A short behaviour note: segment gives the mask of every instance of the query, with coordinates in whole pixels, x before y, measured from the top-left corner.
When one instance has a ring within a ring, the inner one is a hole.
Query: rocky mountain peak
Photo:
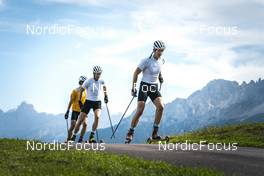
[[[23,102],[17,107],[17,111],[20,112],[36,112],[33,105],[32,104],[28,104],[28,103],[24,101],[25,102]]]

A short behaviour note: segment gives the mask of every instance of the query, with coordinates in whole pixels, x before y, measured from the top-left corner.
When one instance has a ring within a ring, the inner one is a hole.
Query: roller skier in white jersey
[[[100,94],[104,93],[104,102],[108,104],[108,98],[106,88],[104,81],[100,78],[102,71],[101,67],[96,65],[93,69],[93,78],[88,79],[82,84],[81,95],[84,90],[86,90],[86,99],[84,104],[82,104],[81,98],[79,101],[81,107],[81,112],[78,120],[74,130],[74,135],[72,136],[72,140],[74,141],[82,123],[85,121],[88,114],[91,109],[93,109],[94,113],[94,121],[88,142],[91,143],[99,142],[95,140],[95,135],[98,125],[99,120],[101,113],[101,99],[102,95]],[[79,142],[82,142],[83,139],[79,139]]]
[[[153,125],[152,135],[150,139],[153,140],[162,140],[164,139],[160,136],[158,134],[159,125],[162,117],[164,106],[162,102],[162,97],[158,87],[158,80],[162,85],[163,81],[163,78],[161,73],[161,69],[165,61],[161,57],[166,47],[163,41],[158,40],[153,43],[153,50],[150,56],[144,59],[142,59],[140,63],[134,72],[133,76],[132,89],[132,96],[136,97],[137,95],[136,85],[139,73],[142,73],[143,75],[139,88],[138,97],[137,109],[135,114],[132,120],[130,129],[129,129],[127,134],[125,143],[129,143],[132,141],[135,129],[144,110],[148,96],[156,107],[155,119]]]

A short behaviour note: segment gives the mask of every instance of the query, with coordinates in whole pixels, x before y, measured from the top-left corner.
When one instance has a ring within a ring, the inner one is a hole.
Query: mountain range
[[[239,123],[246,122],[259,122],[264,121],[264,80],[252,81],[248,83],[243,82],[240,86],[236,81],[230,81],[220,79],[209,82],[206,86],[190,95],[188,98],[184,99],[177,98],[172,102],[165,104],[163,118],[160,125],[160,135],[173,135],[195,130],[201,128],[208,126]],[[136,143],[143,143],[151,135],[154,118],[155,109],[151,102],[146,107],[144,113],[141,118],[138,126],[136,127],[134,141]],[[124,142],[126,132],[129,129],[131,120],[134,113],[134,111],[130,116],[123,121],[117,131],[116,138],[112,141],[117,142]],[[102,136],[109,136],[111,129],[100,129],[99,131]],[[111,143],[111,139],[106,141]]]
[[[163,118],[160,125],[160,135],[173,135],[191,131],[208,126],[248,122],[259,122],[264,121],[264,80],[260,79],[257,81],[244,82],[240,85],[235,81],[231,81],[219,79],[209,82],[205,87],[193,93],[185,99],[177,98],[169,103],[165,104]],[[33,105],[23,102],[17,108],[6,112],[0,111],[0,137],[13,138],[36,139],[44,141],[48,141],[57,140],[61,141],[65,140],[66,134],[66,123],[62,114],[55,115],[43,113],[39,113],[35,111]],[[152,103],[148,103],[138,125],[135,130],[134,143],[143,143],[151,134],[155,111],[155,109]],[[114,139],[109,139],[113,130],[105,124],[98,130],[99,136],[107,142],[119,143],[123,143],[127,131],[130,126],[131,118],[135,112],[134,110],[131,114],[124,118],[117,131]],[[111,119],[119,119],[122,114],[114,114]],[[102,118],[107,118],[106,110],[103,108]],[[104,121],[108,123],[108,118]],[[116,124],[117,120],[112,123]]]
[[[66,135],[67,131],[66,126],[66,122],[64,118],[64,114],[56,114],[58,115],[44,113],[40,113],[35,110],[32,104],[29,104],[23,101],[17,108],[4,112],[0,109],[0,138],[14,138],[31,139],[35,139],[43,141],[51,141],[55,140],[62,141],[66,139]],[[102,117],[103,119],[98,127],[105,127],[109,126],[109,123],[106,109],[103,108],[102,113]],[[113,123],[116,123],[115,119],[118,120],[121,114],[114,114],[113,117]],[[91,112],[88,118],[93,119]],[[68,120],[70,126],[70,116]]]

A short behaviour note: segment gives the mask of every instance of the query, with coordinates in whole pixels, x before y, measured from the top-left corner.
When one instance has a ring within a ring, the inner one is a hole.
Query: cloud
[[[0,10],[4,7],[5,3],[4,5],[4,0],[0,0]]]
[[[83,5],[99,7],[105,7],[111,5],[116,6],[114,5],[120,6],[124,6],[124,7],[128,5],[129,4],[131,4],[130,1],[125,0],[127,1],[104,0],[35,0],[36,2],[44,4],[47,3],[65,4],[68,5]]]
[[[71,36],[72,40],[66,40],[66,36],[58,50],[67,44],[72,46],[69,53],[63,50],[65,61],[58,64],[61,70],[60,74],[69,79],[64,82],[62,86],[68,85],[70,81],[74,81],[80,73],[89,73],[93,65],[100,64],[104,69],[104,77],[109,83],[112,97],[116,97],[114,101],[116,111],[122,106],[120,102],[128,102],[129,96],[121,96],[129,92],[133,72],[140,60],[150,54],[153,41],[159,39],[165,41],[167,48],[164,53],[166,61],[163,72],[167,87],[180,88],[182,93],[176,95],[181,97],[187,96],[194,91],[201,88],[210,80],[219,78],[233,80],[241,82],[264,77],[263,61],[263,48],[264,36],[262,30],[263,26],[261,9],[264,5],[263,1],[255,0],[249,2],[244,0],[214,1],[209,0],[199,1],[173,1],[169,0],[159,1],[132,1],[80,0],[35,0],[35,2],[42,3],[69,5],[69,11],[56,13],[58,24],[72,24],[80,27],[80,31],[75,33]],[[237,33],[233,34],[217,33],[205,31],[199,31],[202,25],[213,30],[220,26],[228,29],[233,26],[237,27]],[[50,22],[40,15],[37,21],[31,24],[46,24]],[[166,95],[175,95],[175,90],[168,88]],[[175,96],[164,96],[166,102]],[[114,87],[121,82],[123,87]],[[107,7],[102,10],[98,11],[98,7]],[[58,41],[60,37],[53,36]],[[46,56],[51,58],[54,54]],[[48,15],[44,12],[39,14]],[[84,11],[86,7],[90,8]]]
[[[264,66],[264,60],[262,59],[264,54],[264,46],[262,45],[242,45],[233,48],[234,52],[238,53],[237,54],[237,59],[233,61],[233,65],[237,67],[241,66],[242,65],[260,66]]]
[[[172,1],[166,0],[161,2],[157,1],[150,3],[146,1],[140,1],[136,8],[132,8],[128,11],[121,10],[114,14],[115,21],[121,23],[126,23],[126,26],[110,27],[102,22],[103,32],[98,32],[93,35],[89,32],[79,33],[79,36],[87,39],[91,36],[104,36],[100,34],[106,34],[105,40],[109,40],[103,44],[91,47],[89,54],[97,58],[97,63],[101,59],[103,64],[106,57],[111,59],[121,67],[115,71],[123,72],[123,68],[127,68],[131,69],[136,66],[139,60],[143,57],[147,56],[151,50],[152,42],[157,39],[164,40],[168,47],[164,53],[168,58],[165,74],[173,85],[182,85],[183,87],[196,89],[212,79],[216,78],[244,80],[251,79],[255,76],[260,76],[264,77],[264,73],[260,70],[258,65],[252,65],[252,61],[259,63],[263,54],[252,50],[242,51],[236,51],[233,49],[245,45],[260,45],[264,40],[263,33],[260,29],[263,24],[260,19],[263,15],[260,10],[263,6],[262,1],[253,1],[250,3],[247,1],[238,1],[234,0],[228,1],[214,2],[207,0],[201,2],[185,1]],[[198,29],[202,25],[210,27],[222,26],[227,28],[237,26],[237,33],[233,35],[227,35],[223,33],[217,34],[212,34],[205,32],[192,32],[185,29]],[[70,3],[82,3],[93,4],[93,1],[87,1],[53,0],[53,2]],[[105,62],[111,64],[111,60],[109,59]],[[252,76],[245,76],[250,72]],[[89,14],[91,17],[97,14]],[[176,59],[183,61],[182,63],[177,61]],[[184,75],[179,77],[173,75]],[[99,4],[104,1],[98,1]],[[125,20],[122,18],[125,14]],[[193,78],[194,81],[188,81]]]
[[[164,54],[168,56],[165,68],[164,76],[168,79],[168,85],[175,86],[180,85],[189,90],[199,89],[209,81],[216,78],[220,78],[241,81],[248,81],[260,77],[264,77],[263,64],[262,60],[264,53],[252,48],[245,51],[234,51],[234,48],[244,45],[258,45],[264,42],[263,31],[260,30],[262,25],[258,23],[259,19],[259,9],[257,1],[250,5],[245,1],[230,1],[230,3],[211,3],[207,1],[192,4],[187,2],[164,1],[165,3],[142,5],[134,11],[130,11],[131,21],[138,33],[125,38],[119,43],[113,44],[109,47],[98,49],[104,53],[110,54],[113,58],[117,54],[131,50],[136,50],[135,45],[137,48],[150,46],[150,41],[157,39],[165,40],[168,47]],[[238,32],[234,35],[212,35],[204,33],[200,34],[191,33],[184,31],[184,26],[195,27],[201,24],[227,26],[238,25]],[[175,62],[174,59],[179,52],[185,62],[181,63]],[[232,11],[231,8],[242,7],[240,13],[244,15],[239,16],[238,11]],[[244,21],[245,15],[250,21]],[[114,52],[118,47],[121,51]],[[241,23],[246,23],[249,25],[241,25]],[[213,10],[218,8],[223,10]],[[253,13],[255,10],[257,13]]]
[[[54,3],[69,4],[87,4],[98,5],[106,1],[102,0],[39,0],[39,2],[48,3]]]
[[[138,55],[136,52],[145,48],[144,53],[141,53],[142,57],[147,55],[151,48],[152,42],[156,39],[161,39],[165,41],[168,47],[164,54],[170,59],[166,63],[165,77],[168,77],[169,83],[173,86],[180,85],[189,89],[191,88],[194,90],[202,86],[212,79],[219,78],[242,81],[252,79],[260,76],[264,77],[264,73],[259,65],[251,65],[250,61],[254,60],[257,64],[261,59],[262,53],[255,55],[253,50],[247,51],[248,55],[242,55],[246,52],[234,51],[234,48],[247,44],[256,45],[264,42],[263,31],[258,31],[258,26],[250,21],[244,20],[253,26],[245,28],[238,26],[238,33],[234,35],[197,33],[190,33],[184,30],[186,26],[194,28],[202,24],[210,26],[216,24],[221,26],[237,25],[236,21],[240,21],[244,19],[238,15],[237,12],[232,12],[229,6],[229,2],[213,3],[209,1],[197,2],[192,3],[175,1],[164,1],[161,3],[156,3],[146,4],[144,0],[137,9],[129,12],[130,16],[129,22],[133,27],[129,29],[129,32],[124,32],[121,39],[110,42],[103,46],[93,48],[93,51],[96,56],[107,56],[114,58],[121,55],[125,55],[127,59],[123,59],[123,67],[127,68],[130,65],[136,66],[140,58],[135,59],[135,56],[126,55],[126,53]],[[258,3],[248,6],[249,10],[245,8],[247,4],[246,2],[230,1],[230,7],[241,7],[242,13],[250,14],[250,19],[258,19],[258,15],[251,12],[258,9]],[[175,57],[184,61],[181,64],[172,58],[179,54],[183,58]],[[234,13],[234,15],[226,15],[227,12]],[[240,65],[233,64],[235,63],[243,63]]]

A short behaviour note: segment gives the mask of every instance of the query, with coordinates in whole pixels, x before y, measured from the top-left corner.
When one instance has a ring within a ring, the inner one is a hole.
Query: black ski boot
[[[78,143],[82,143],[83,141],[83,137],[80,137],[78,141]]]
[[[158,126],[154,126],[153,128],[152,135],[152,140],[158,140],[156,141],[161,140],[161,136],[158,135],[159,126],[158,128]]]
[[[70,140],[71,141],[73,141],[74,142],[76,138],[76,137],[75,133]]]
[[[95,136],[94,138],[94,133],[92,131],[89,138],[89,143],[96,143]]]
[[[134,129],[131,129],[131,127],[128,131],[125,142],[125,144],[128,144],[132,141],[134,133]]]

